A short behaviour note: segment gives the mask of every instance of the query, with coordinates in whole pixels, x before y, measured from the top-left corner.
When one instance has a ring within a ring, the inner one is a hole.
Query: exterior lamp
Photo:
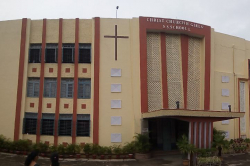
[[[230,113],[231,111],[231,105],[228,105],[229,111]]]
[[[179,101],[176,101],[176,106],[178,110],[179,108]]]

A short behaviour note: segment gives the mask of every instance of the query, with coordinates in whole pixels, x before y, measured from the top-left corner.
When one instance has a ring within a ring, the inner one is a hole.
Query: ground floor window
[[[37,113],[25,113],[25,115],[23,121],[23,134],[36,134],[37,120]]]
[[[78,114],[77,117],[77,136],[88,136],[86,137],[90,136],[90,115],[88,114]]]
[[[54,135],[54,120],[55,114],[50,114],[46,113],[42,115],[41,126],[41,134],[44,135]]]
[[[72,134],[72,114],[60,114],[59,119],[59,130],[58,132],[59,136],[71,136]]]

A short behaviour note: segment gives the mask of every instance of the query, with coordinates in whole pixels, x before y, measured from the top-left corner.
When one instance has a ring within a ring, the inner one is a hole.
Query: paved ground
[[[147,160],[139,161],[119,161],[113,162],[115,161],[109,162],[110,161],[105,162],[101,161],[96,162],[92,161],[66,161],[64,160],[60,161],[60,166],[155,166],[153,165],[160,166],[179,166],[181,162],[180,158],[181,157],[177,155],[177,156],[172,155],[171,157],[157,158]],[[0,153],[0,166],[20,166],[24,165],[25,156],[22,156],[10,154]],[[49,159],[45,159],[39,158],[38,160],[38,164],[40,164],[40,166],[49,166],[50,164]],[[171,161],[173,159],[176,161]]]
[[[100,161],[72,161],[68,161],[64,160],[60,161],[61,165],[62,166],[178,166],[182,165],[182,161],[181,156],[177,155],[171,155],[163,157],[150,159],[149,160],[135,161],[115,161],[117,162],[111,161],[113,162],[107,161],[106,162]],[[223,162],[222,166],[250,166],[250,154],[239,154],[237,155],[229,155],[223,156]],[[0,153],[0,166],[23,166],[24,164],[25,156],[22,156],[10,154]],[[39,158],[38,163],[42,166],[49,166],[50,164],[48,159]]]

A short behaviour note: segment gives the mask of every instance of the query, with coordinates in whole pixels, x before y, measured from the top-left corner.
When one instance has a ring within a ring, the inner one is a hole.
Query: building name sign
[[[147,22],[158,23],[162,23],[163,30],[164,29],[176,30],[191,31],[191,28],[203,29],[204,27],[204,25],[199,24],[187,21],[179,20],[170,19],[160,18],[147,18]]]

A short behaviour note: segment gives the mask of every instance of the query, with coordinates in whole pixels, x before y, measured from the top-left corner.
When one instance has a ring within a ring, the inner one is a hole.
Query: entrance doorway
[[[177,148],[176,144],[177,140],[181,138],[184,133],[187,137],[189,133],[189,122],[179,120],[170,118],[154,118],[148,120],[148,126],[149,132],[150,142],[153,147],[154,150],[165,150],[163,151],[177,150]]]

